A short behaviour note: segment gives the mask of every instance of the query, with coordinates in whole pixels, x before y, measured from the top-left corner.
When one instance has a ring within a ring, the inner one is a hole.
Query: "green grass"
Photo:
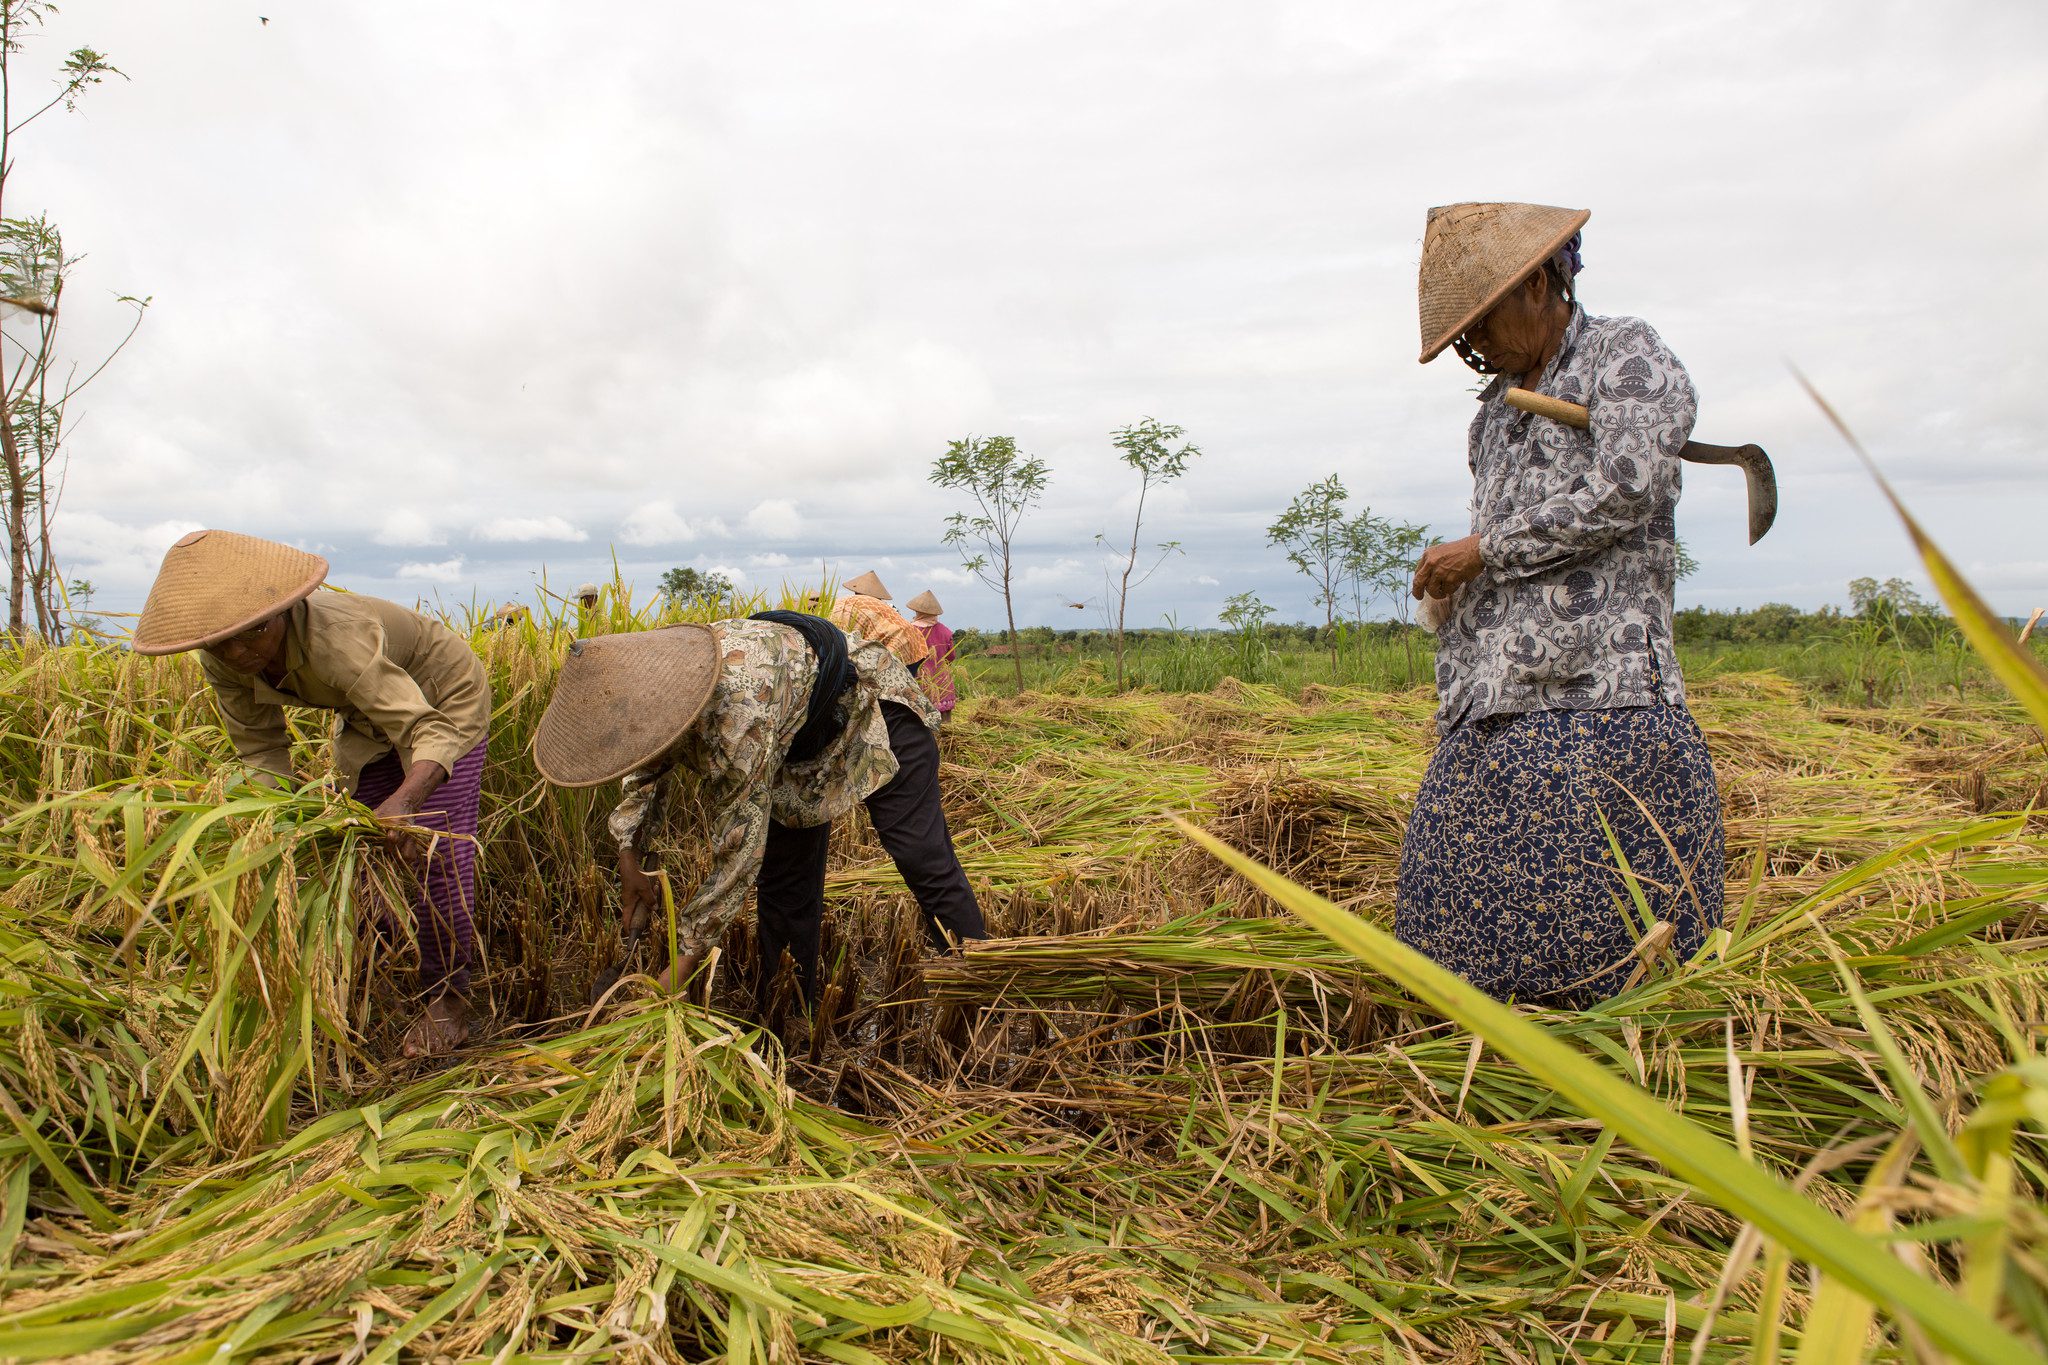
[[[1678,653],[1687,679],[1768,671],[1800,683],[1814,698],[1846,705],[1879,706],[1986,697],[2001,694],[1996,678],[1959,637],[1944,647],[1903,646],[1887,636],[1874,639],[1840,638],[1779,642],[1680,642]],[[1390,690],[1431,686],[1433,651],[1430,636],[1415,632],[1413,656],[1400,637],[1354,640],[1336,653],[1293,639],[1244,647],[1226,632],[1147,632],[1133,638],[1127,669],[1133,686],[1168,692],[1209,690],[1226,677],[1268,685],[1293,694],[1308,686],[1356,686]],[[1102,694],[1111,690],[1113,652],[1106,643],[1065,638],[1024,648],[1026,690]],[[964,695],[1007,695],[1015,691],[1011,660],[978,651],[964,655],[956,668]],[[2048,660],[2048,634],[2029,642],[2033,657]]]

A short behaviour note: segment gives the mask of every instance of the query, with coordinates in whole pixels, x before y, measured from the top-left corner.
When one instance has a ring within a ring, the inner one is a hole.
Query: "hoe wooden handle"
[[[1679,453],[1681,458],[1692,463],[1733,465],[1742,469],[1747,480],[1750,544],[1756,543],[1773,526],[1779,502],[1774,469],[1765,451],[1753,444],[1737,447],[1716,446],[1689,441]],[[1590,428],[1590,410],[1582,405],[1516,387],[1507,389],[1502,398],[1509,406],[1581,430]]]
[[[1507,390],[1503,397],[1507,404],[1520,410],[1544,417],[1581,430],[1588,429],[1590,425],[1590,412],[1585,406],[1516,387]]]

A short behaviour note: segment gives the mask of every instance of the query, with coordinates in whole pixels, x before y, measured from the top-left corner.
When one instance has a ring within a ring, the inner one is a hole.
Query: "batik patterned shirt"
[[[1501,395],[1519,379],[1500,375],[1481,393],[1481,408],[1470,426],[1467,451],[1475,483],[1471,530],[1478,535],[1483,570],[1456,595],[1454,612],[1439,631],[1436,664],[1440,731],[1491,715],[1551,709],[1600,709],[1685,700],[1670,624],[1676,572],[1675,508],[1681,491],[1680,454],[1694,423],[1697,399],[1686,371],[1653,330],[1638,318],[1591,318],[1575,307],[1559,350],[1532,389],[1589,407],[1591,428],[1583,431],[1509,407]]]
[[[879,703],[888,700],[908,707],[936,731],[939,716],[906,669],[879,642],[854,640],[848,653],[855,677],[839,704],[847,720],[841,732],[812,761],[788,763],[784,754],[804,723],[817,671],[816,657],[798,631],[769,622],[734,619],[716,624],[723,656],[721,671],[704,712],[659,762],[624,778],[624,795],[607,822],[615,841],[638,848],[650,873],[657,864],[668,871],[678,899],[677,931],[687,950],[715,943],[741,911],[761,864],[770,820],[798,828],[830,824],[892,779],[898,768]]]

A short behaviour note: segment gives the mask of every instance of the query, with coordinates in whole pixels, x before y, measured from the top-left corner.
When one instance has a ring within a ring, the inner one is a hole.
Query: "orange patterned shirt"
[[[930,656],[930,649],[921,631],[886,602],[863,594],[847,593],[837,597],[827,617],[849,634],[883,644],[907,668],[913,668]]]

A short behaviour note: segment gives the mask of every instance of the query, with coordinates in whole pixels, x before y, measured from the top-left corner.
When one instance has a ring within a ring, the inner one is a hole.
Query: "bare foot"
[[[470,1030],[469,1015],[466,1003],[461,996],[445,994],[432,1001],[406,1031],[401,1048],[404,1057],[415,1058],[444,1055],[459,1047],[467,1040]]]

